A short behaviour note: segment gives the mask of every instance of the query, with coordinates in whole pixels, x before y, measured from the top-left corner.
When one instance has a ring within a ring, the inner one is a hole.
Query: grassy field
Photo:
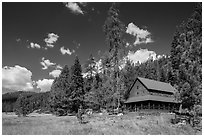
[[[72,135],[132,135],[136,134],[143,135],[147,134],[156,135],[160,134],[167,135],[182,135],[203,134],[200,132],[196,132],[188,125],[178,126],[170,123],[170,115],[165,114],[158,116],[140,116],[135,113],[129,113],[125,115],[121,116],[115,116],[94,114],[90,117],[85,117],[86,124],[79,124],[75,116],[67,116],[57,117],[52,115],[46,114],[31,114],[27,117],[18,117],[15,115],[2,113],[2,131],[3,135],[44,135],[48,135],[52,134],[57,135],[67,135],[65,134]]]

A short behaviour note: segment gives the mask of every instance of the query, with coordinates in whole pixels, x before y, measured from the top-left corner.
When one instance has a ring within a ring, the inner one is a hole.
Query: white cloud
[[[132,23],[129,23],[127,28],[126,33],[127,33],[136,37],[136,39],[134,43],[134,45],[138,45],[144,43],[145,43],[145,44],[154,42],[151,38],[151,33],[149,31],[142,29],[141,29]]]
[[[132,51],[129,51],[128,56],[127,54],[128,59],[132,60],[134,63],[138,63],[136,62],[142,63],[147,61],[147,60],[152,58],[154,61],[156,58],[156,53],[154,51],[150,51],[147,49],[140,49],[134,52]]]
[[[37,88],[40,88],[41,92],[43,92],[50,91],[51,87],[52,84],[54,80],[52,79],[44,79],[36,81]]]
[[[78,4],[79,3],[73,2],[69,2],[65,3],[65,6],[69,9],[70,9],[72,13],[79,14],[84,14],[84,13]],[[81,4],[82,6],[84,5],[82,4]]]
[[[33,83],[31,78],[32,74],[32,72],[24,67],[18,66],[20,65],[16,65],[13,67],[4,66],[2,69],[2,87],[5,88],[15,90],[33,90]]]
[[[44,67],[42,68],[43,70],[48,69],[49,65],[50,66],[56,65],[56,63],[52,63],[49,59],[46,59],[43,57],[41,62],[39,63]]]
[[[45,42],[47,47],[53,48],[54,47],[54,43],[56,43],[59,37],[58,35],[53,33],[49,33],[47,38],[44,39]]]
[[[63,55],[67,54],[70,55],[76,51],[74,50],[70,51],[67,47],[67,49],[64,48],[64,46],[60,48],[60,50]]]
[[[48,74],[54,77],[58,77],[60,74],[61,72],[62,71],[57,69],[52,71]]]
[[[31,48],[36,48],[40,49],[41,47],[39,44],[31,42],[30,45]]]
[[[63,67],[59,65],[58,66],[57,64],[56,69],[63,69]]]

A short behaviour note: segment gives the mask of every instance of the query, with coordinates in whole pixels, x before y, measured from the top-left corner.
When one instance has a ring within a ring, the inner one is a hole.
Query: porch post
[[[150,109],[150,102],[148,102],[148,109]]]
[[[168,103],[168,110],[170,110],[170,103]]]
[[[136,108],[135,108],[137,112],[137,106],[135,103],[136,107]]]
[[[173,104],[173,112],[175,109],[175,104]]]

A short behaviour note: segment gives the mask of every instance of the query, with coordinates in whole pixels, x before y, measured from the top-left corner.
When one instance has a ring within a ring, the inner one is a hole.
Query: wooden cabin
[[[135,111],[147,109],[171,111],[176,110],[179,108],[179,105],[177,101],[175,100],[174,95],[176,91],[176,89],[168,83],[152,80],[144,78],[138,77],[134,82],[130,89],[129,90],[129,94],[128,98],[125,103],[127,108],[130,110]]]

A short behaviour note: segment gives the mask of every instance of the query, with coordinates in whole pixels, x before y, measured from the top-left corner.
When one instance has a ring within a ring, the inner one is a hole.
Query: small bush
[[[67,115],[67,112],[63,109],[58,108],[57,111],[57,116],[63,116]]]

